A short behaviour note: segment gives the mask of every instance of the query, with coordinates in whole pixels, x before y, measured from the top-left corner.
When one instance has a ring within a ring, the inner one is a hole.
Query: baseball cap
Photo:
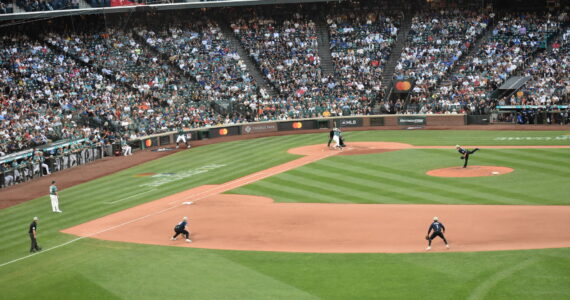
[[[438,221],[438,217],[436,215],[433,219],[434,221]]]
[[[37,216],[32,219],[35,221],[39,220],[39,219]]]

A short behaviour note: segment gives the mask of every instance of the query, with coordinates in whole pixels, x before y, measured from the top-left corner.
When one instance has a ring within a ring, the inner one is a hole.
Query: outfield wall
[[[214,139],[224,137],[250,136],[251,137],[259,136],[278,135],[285,133],[290,134],[305,132],[312,132],[320,130],[326,130],[337,127],[347,130],[358,130],[359,128],[376,129],[380,130],[384,128],[417,129],[446,126],[452,127],[467,125],[467,117],[463,114],[457,115],[378,115],[356,116],[321,118],[279,121],[259,122],[202,128],[190,129],[186,131],[187,138],[190,142],[194,141]],[[157,134],[139,138],[130,142],[131,146],[135,149],[142,149],[154,147],[160,147],[170,145],[175,143],[178,133],[174,131],[165,133]]]

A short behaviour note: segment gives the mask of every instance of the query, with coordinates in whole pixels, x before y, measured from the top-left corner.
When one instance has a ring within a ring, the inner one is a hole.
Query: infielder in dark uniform
[[[445,243],[447,248],[449,249],[449,245],[444,235],[445,231],[445,228],[443,224],[439,222],[438,217],[434,217],[433,220],[434,220],[432,224],[430,224],[426,238],[428,241],[428,246],[425,250],[431,250],[431,243],[434,238],[438,236],[443,239]],[[433,233],[431,233],[432,231],[433,229]]]
[[[181,234],[182,234],[185,236],[186,240],[186,242],[192,242],[189,238],[189,233],[185,228],[187,224],[187,217],[184,217],[183,220],[174,227],[175,234],[174,235],[171,239],[172,241],[176,240],[178,235]]]
[[[464,164],[463,168],[466,168],[468,163],[469,156],[479,150],[479,148],[475,148],[473,151],[469,151],[468,149],[463,148],[459,145],[456,145],[456,148],[459,153],[462,154],[461,160],[462,159],[464,160]]]
[[[32,222],[29,227],[29,233],[28,231],[31,240],[31,244],[30,253],[31,253],[42,250],[37,243],[37,235],[36,230],[37,232],[37,227],[38,217],[34,217]]]

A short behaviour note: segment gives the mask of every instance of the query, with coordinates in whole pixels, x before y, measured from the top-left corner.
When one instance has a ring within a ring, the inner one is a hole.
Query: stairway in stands
[[[229,43],[231,47],[231,49],[236,51],[244,62],[247,67],[247,70],[254,80],[259,88],[263,88],[271,98],[277,97],[278,93],[274,88],[269,82],[267,78],[261,72],[258,65],[252,58],[249,53],[235,35],[231,29],[231,27],[225,22],[219,20],[219,25],[225,37]]]
[[[411,28],[413,15],[407,14],[403,20],[397,36],[396,41],[392,48],[391,54],[384,67],[382,78],[382,86],[387,87],[391,83],[395,68],[401,56],[402,50],[406,44],[408,35]]]
[[[451,86],[451,77],[458,72],[459,68],[463,65],[468,61],[472,60],[476,56],[479,51],[481,46],[491,38],[494,27],[491,23],[486,29],[486,30],[470,48],[467,52],[462,54],[462,55],[448,71],[446,76],[442,79],[438,86]]]
[[[192,76],[188,74],[183,70],[179,66],[174,60],[170,60],[168,54],[162,53],[152,46],[147,43],[145,38],[137,33],[135,29],[131,29],[131,33],[133,38],[137,43],[143,47],[153,55],[160,59],[164,63],[168,65],[172,71],[177,73],[181,82],[187,83],[191,83],[196,84],[196,79]]]
[[[323,76],[334,76],[334,67],[331,54],[330,47],[329,30],[324,18],[319,18],[316,23],[317,36],[318,40],[318,51],[320,59],[320,63]]]
[[[379,101],[381,101],[389,98],[391,91],[391,84],[396,65],[397,65],[404,47],[407,43],[407,39],[410,29],[411,29],[413,13],[407,12],[403,19],[396,38],[396,42],[394,44],[390,56],[386,62],[383,72],[382,77],[382,86],[385,90],[385,94],[384,99],[378,99],[373,111],[376,113],[380,113]]]

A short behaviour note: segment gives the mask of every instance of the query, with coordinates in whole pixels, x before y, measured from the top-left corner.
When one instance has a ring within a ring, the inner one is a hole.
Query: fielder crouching
[[[186,242],[192,242],[189,238],[189,232],[184,228],[186,227],[188,218],[187,217],[183,217],[183,220],[174,227],[175,234],[174,235],[171,239],[172,241],[176,240],[178,235],[181,234],[183,234],[186,240]]]
[[[449,245],[444,235],[445,231],[445,228],[443,224],[439,222],[439,221],[438,217],[434,217],[433,220],[434,220],[432,224],[430,224],[426,238],[428,241],[428,246],[426,249],[427,251],[431,250],[431,243],[434,238],[439,236],[445,242],[447,250],[448,248],[449,250]],[[433,232],[430,237],[430,234],[433,229]]]

